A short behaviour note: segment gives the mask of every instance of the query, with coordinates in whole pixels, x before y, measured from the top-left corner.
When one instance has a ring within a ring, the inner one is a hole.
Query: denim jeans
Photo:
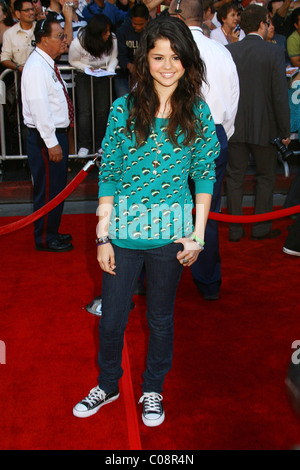
[[[221,282],[221,261],[219,249],[219,233],[218,222],[208,218],[205,234],[205,250],[201,253],[196,261],[191,267],[192,275],[201,291],[204,295],[215,294],[219,293]],[[221,208],[221,197],[222,183],[225,175],[228,158],[228,143],[226,134],[222,125],[216,125],[216,130],[221,149],[220,154],[215,162],[216,166],[216,181],[214,185],[211,207],[210,211],[219,213]]]
[[[116,277],[104,272],[102,284],[102,316],[100,320],[99,331],[100,344],[98,362],[100,368],[99,387],[108,393],[117,389],[119,381],[123,374],[123,370],[121,366],[125,330],[128,320],[132,298],[138,278],[145,262],[147,282],[147,318],[149,330],[149,339],[147,361],[147,366],[143,376],[143,392],[153,392],[161,393],[166,375],[172,367],[173,349],[173,331],[174,327],[173,316],[176,293],[183,268],[176,257],[178,251],[182,250],[182,244],[172,243],[159,248],[144,250],[127,249],[114,246],[116,265]]]

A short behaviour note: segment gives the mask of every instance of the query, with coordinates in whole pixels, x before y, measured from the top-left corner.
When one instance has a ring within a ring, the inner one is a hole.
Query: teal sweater
[[[205,193],[212,194],[215,180],[215,160],[218,156],[220,147],[216,134],[215,125],[208,107],[203,101],[195,112],[199,115],[203,125],[204,138],[197,138],[191,147],[183,146],[184,136],[178,131],[178,146],[173,146],[165,132],[167,120],[156,118],[153,126],[154,136],[151,132],[146,144],[137,148],[133,132],[132,138],[124,133],[128,116],[127,95],[116,100],[111,107],[106,133],[102,146],[104,152],[99,173],[99,197],[114,196],[114,206],[110,222],[109,234],[113,243],[121,247],[136,249],[149,249],[162,246],[189,234],[193,231],[192,211],[193,203],[188,183],[189,176],[195,181],[195,193]],[[153,162],[156,158],[157,142],[161,151],[157,156],[158,163],[157,174],[154,174]]]

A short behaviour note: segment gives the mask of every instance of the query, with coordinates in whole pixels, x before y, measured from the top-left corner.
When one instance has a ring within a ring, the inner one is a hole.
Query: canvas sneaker
[[[96,414],[103,405],[113,402],[119,398],[119,392],[118,388],[115,392],[109,393],[104,392],[98,385],[90,391],[88,396],[86,397],[73,408],[73,415],[80,418],[85,418]]]
[[[140,399],[138,403],[143,403],[143,408],[142,419],[145,425],[149,427],[153,427],[158,426],[163,423],[164,419],[165,419],[165,415],[162,403],[163,397],[159,394],[155,392],[148,393],[146,391]]]

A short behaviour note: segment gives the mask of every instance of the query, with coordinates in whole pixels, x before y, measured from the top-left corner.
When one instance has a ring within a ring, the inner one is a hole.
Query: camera
[[[280,138],[281,137],[277,137],[272,140],[271,139],[271,144],[275,145],[283,160],[286,161],[289,157],[293,156],[293,152],[286,147],[282,142]]]

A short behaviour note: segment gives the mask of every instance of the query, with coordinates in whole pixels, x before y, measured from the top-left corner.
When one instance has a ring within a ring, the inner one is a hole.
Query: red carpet
[[[220,301],[207,303],[198,295],[189,270],[184,271],[177,298],[175,317],[175,350],[173,368],[165,383],[164,400],[166,419],[161,428],[148,429],[141,422],[141,405],[137,404],[141,391],[142,373],[144,368],[147,332],[144,297],[135,297],[136,308],[131,312],[126,338],[124,364],[126,375],[122,381],[120,399],[113,404],[104,407],[93,417],[83,420],[72,417],[72,408],[97,382],[98,319],[85,311],[85,305],[100,292],[101,276],[95,257],[95,217],[90,215],[64,216],[62,230],[73,234],[75,251],[57,255],[34,251],[32,226],[0,238],[2,266],[0,284],[1,299],[0,338],[6,344],[6,364],[0,364],[0,446],[1,450],[26,449],[183,450],[210,449],[289,449],[300,442],[300,422],[291,409],[286,394],[284,381],[294,341],[299,339],[299,275],[300,259],[282,254],[282,248],[290,219],[277,220],[273,227],[282,229],[282,235],[274,240],[255,242],[248,237],[237,243],[228,243],[228,226],[220,223],[223,282]],[[1,218],[0,224],[4,225],[17,219]]]

